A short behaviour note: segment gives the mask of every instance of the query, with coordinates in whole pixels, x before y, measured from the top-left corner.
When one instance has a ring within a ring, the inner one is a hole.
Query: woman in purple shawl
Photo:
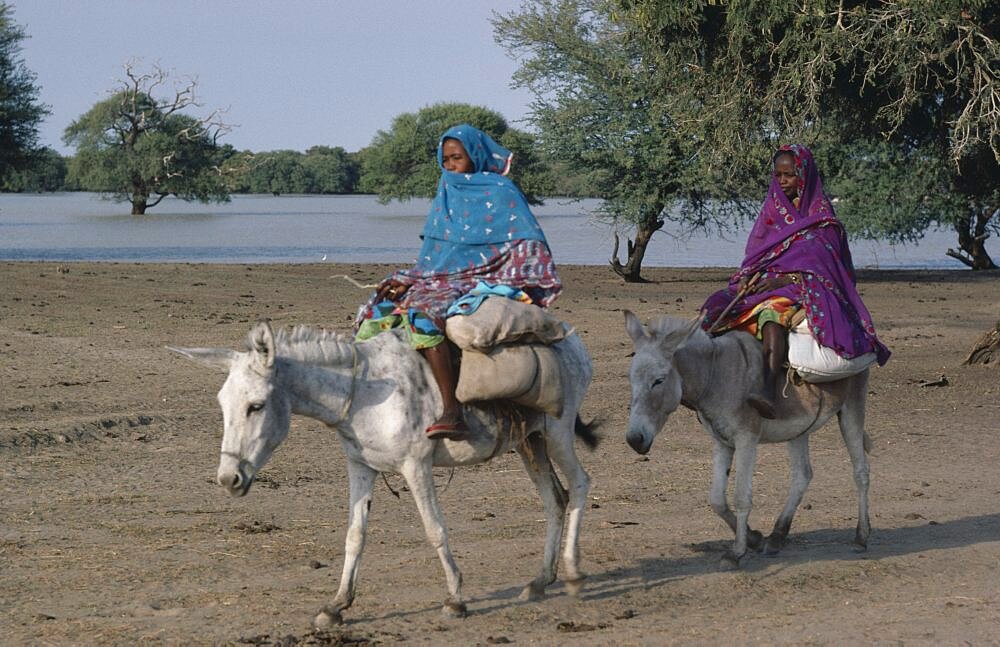
[[[887,361],[891,351],[877,339],[870,315],[856,291],[856,278],[844,228],[835,215],[810,151],[804,145],[783,145],[773,157],[774,173],[762,209],[750,233],[740,270],[731,277],[728,287],[710,296],[703,307],[706,312],[702,326],[717,335],[730,330],[745,330],[763,340],[765,361],[764,394],[750,398],[750,402],[764,418],[773,418],[775,397],[787,355],[787,334],[793,315],[802,310],[816,341],[848,359],[874,351],[880,366]]]
[[[456,381],[451,352],[443,331],[450,306],[484,282],[511,298],[546,308],[563,290],[545,237],[517,184],[506,177],[514,155],[480,130],[464,123],[445,132],[439,141],[437,157],[442,173],[421,237],[423,241],[414,268],[396,271],[381,282],[367,302],[361,308],[355,321],[356,339],[365,340],[389,329],[400,328],[412,347],[421,352],[429,363],[442,396],[443,410],[438,420],[426,429],[427,437],[461,439],[467,431],[455,393]],[[474,302],[462,312],[471,313],[478,303]]]

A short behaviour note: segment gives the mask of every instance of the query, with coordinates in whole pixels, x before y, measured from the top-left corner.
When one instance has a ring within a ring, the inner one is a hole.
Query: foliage
[[[662,110],[673,117],[686,138],[697,142],[699,173],[740,192],[752,190],[743,180],[765,174],[769,151],[780,141],[798,140],[834,161],[829,187],[833,193],[843,191],[848,207],[866,211],[866,220],[846,214],[855,233],[893,240],[916,238],[930,225],[952,225],[958,232],[963,260],[973,267],[993,266],[981,243],[999,206],[996,178],[1000,173],[1000,86],[995,82],[1000,46],[995,39],[1000,22],[1000,6],[987,0],[916,2],[904,0],[816,0],[799,3],[750,0],[706,4],[701,0],[622,0],[617,6],[617,19],[636,28],[648,65],[654,69]],[[732,167],[752,171],[732,175]]]
[[[246,154],[253,159],[242,171],[236,174],[230,186],[235,193],[269,193],[276,194],[298,193],[321,194],[340,194],[353,193],[358,182],[359,164],[355,158],[340,147],[313,146],[304,153],[288,150],[262,152],[254,155]]]
[[[658,83],[638,27],[618,18],[618,4],[610,0],[538,0],[494,21],[496,38],[522,62],[514,82],[534,92],[531,120],[540,133],[540,143],[546,155],[575,175],[588,178],[594,195],[605,200],[605,214],[620,228],[636,227],[636,242],[629,241],[627,264],[622,267],[617,258],[617,235],[612,266],[629,281],[638,281],[646,245],[668,217],[703,228],[743,207],[740,201],[719,201],[733,196],[719,192],[720,185],[704,182],[687,172],[690,156],[695,152],[680,133],[658,94],[666,91]]]
[[[963,261],[977,268],[993,265],[981,246],[998,206],[996,177],[1000,174],[1000,86],[996,84],[998,4],[987,0],[916,2],[904,0],[809,0],[802,2],[671,0],[536,0],[494,22],[496,38],[522,61],[515,80],[535,93],[532,117],[545,152],[590,176],[615,223],[636,225],[636,245],[630,245],[626,278],[636,279],[636,255],[664,217],[676,217],[697,228],[723,223],[735,212],[748,214],[766,182],[773,148],[786,140],[806,143],[825,161],[831,192],[844,191],[846,220],[855,233],[893,240],[913,240],[934,224],[957,228]]]
[[[173,94],[161,99],[152,94],[169,79],[167,73],[155,66],[151,73],[138,73],[130,62],[125,66],[126,78],[110,98],[100,102],[65,129],[64,142],[77,148],[77,155],[70,167],[69,178],[87,190],[107,193],[118,199],[131,201],[133,215],[141,214],[170,194],[186,200],[213,201],[228,201],[228,189],[221,171],[232,148],[220,148],[216,140],[229,129],[214,113],[204,118],[191,117],[179,111],[197,105],[194,94],[195,82],[175,86]]]
[[[47,192],[64,190],[66,186],[67,165],[66,160],[53,149],[45,147],[39,150],[32,156],[30,164],[22,170],[12,170],[7,173],[0,184],[0,190],[7,192]]]
[[[520,187],[530,202],[537,205],[540,201],[538,196],[548,193],[551,182],[545,167],[535,149],[534,139],[529,135],[511,128],[500,114],[487,108],[459,103],[439,103],[422,109],[415,113],[403,113],[395,118],[389,131],[378,131],[370,146],[361,152],[361,168],[360,191],[377,194],[380,201],[405,200],[415,197],[432,198],[441,172],[436,159],[437,144],[442,134],[449,128],[460,123],[468,123],[484,131],[513,153],[515,161],[510,176]]]
[[[47,107],[38,101],[39,88],[35,84],[36,76],[26,66],[20,56],[20,42],[27,37],[25,30],[13,22],[11,4],[0,2],[0,178],[4,178],[9,172],[26,168],[36,150],[39,124],[49,112]]]

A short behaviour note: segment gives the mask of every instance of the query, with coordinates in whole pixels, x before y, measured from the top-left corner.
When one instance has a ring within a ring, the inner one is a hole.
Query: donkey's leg
[[[713,451],[713,474],[711,487],[709,495],[709,502],[714,512],[723,519],[733,532],[737,533],[737,519],[728,504],[726,493],[727,485],[734,454],[734,449],[716,441]],[[754,550],[759,550],[763,543],[763,535],[758,531],[747,528],[747,545]],[[731,566],[727,563],[723,566]]]
[[[349,481],[349,520],[346,535],[344,564],[338,591],[332,604],[323,607],[313,620],[314,626],[320,630],[343,622],[341,612],[350,607],[353,601],[361,556],[365,542],[368,516],[371,505],[373,487],[377,472],[366,465],[349,460],[347,464]]]
[[[563,522],[567,497],[547,455],[545,440],[540,433],[532,433],[517,449],[528,474],[542,498],[546,519],[546,534],[541,573],[523,589],[520,596],[521,600],[536,600],[544,595],[545,588],[556,579],[556,559],[562,536]]]
[[[444,614],[456,617],[465,617],[467,610],[461,594],[462,577],[448,545],[447,531],[434,487],[431,459],[429,455],[425,460],[409,461],[403,465],[402,473],[410,488],[422,520],[428,541],[436,550],[445,572],[449,596],[443,607]]]
[[[734,453],[732,448],[716,441],[713,450],[713,473],[711,486],[709,494],[709,502],[714,512],[723,519],[733,532],[736,533],[736,519],[729,506],[726,494],[728,479]]]
[[[809,454],[809,437],[806,433],[787,443],[789,455],[791,476],[788,498],[782,511],[776,521],[772,531],[765,543],[764,552],[768,555],[776,555],[785,544],[794,516],[813,475]]]
[[[838,420],[842,437],[846,445],[852,462],[854,479],[858,497],[858,521],[853,545],[854,551],[861,552],[867,551],[867,544],[871,529],[869,515],[869,467],[867,452],[870,441],[865,431],[865,406],[867,394],[867,372],[853,378],[854,382],[843,407],[838,414]]]
[[[545,436],[549,455],[566,478],[568,487],[568,516],[566,522],[566,538],[563,556],[565,584],[570,595],[575,596],[581,592],[586,575],[579,570],[579,540],[583,516],[586,508],[590,487],[590,478],[578,458],[575,449],[575,432],[576,416],[567,411],[559,421],[547,418],[549,426]]]
[[[749,533],[748,520],[752,506],[752,478],[756,455],[757,443],[756,434],[747,432],[737,434],[735,439],[734,460],[735,465],[734,476],[735,538],[732,549],[724,554],[721,561],[721,566],[725,569],[730,570],[739,568],[740,560],[746,553]]]

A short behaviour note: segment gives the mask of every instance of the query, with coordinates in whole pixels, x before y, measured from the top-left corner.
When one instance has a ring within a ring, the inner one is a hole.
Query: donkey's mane
[[[692,320],[665,315],[650,322],[647,328],[650,334],[656,337],[668,346],[675,347],[690,338],[695,339],[708,338],[699,325],[692,334],[691,329],[693,324]]]
[[[349,365],[354,361],[353,346],[353,339],[346,335],[333,331],[306,325],[297,325],[291,329],[281,328],[276,331],[274,337],[277,356],[284,357],[308,363],[335,366]]]

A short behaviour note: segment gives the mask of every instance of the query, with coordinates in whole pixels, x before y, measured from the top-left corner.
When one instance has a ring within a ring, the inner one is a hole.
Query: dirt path
[[[444,577],[399,476],[377,487],[357,599],[343,627],[330,634],[313,633],[308,623],[320,605],[331,600],[340,576],[346,515],[346,476],[339,446],[320,424],[300,418],[248,497],[231,500],[213,483],[222,417],[213,396],[224,378],[163,350],[165,345],[237,347],[253,321],[266,315],[277,325],[309,323],[346,331],[362,293],[332,275],[349,273],[363,283],[385,275],[387,266],[260,266],[0,263],[0,578],[0,642],[7,644],[348,644],[354,642],[453,644],[699,644],[800,643],[996,644],[1000,638],[1000,474],[995,446],[1000,428],[1000,368],[959,366],[974,341],[1000,318],[1000,275],[963,272],[862,272],[859,284],[882,337],[895,353],[889,365],[872,373],[868,428],[873,436],[871,549],[861,557],[851,552],[856,504],[849,460],[834,425],[816,435],[811,451],[815,476],[783,553],[775,559],[752,555],[740,573],[718,572],[718,560],[731,535],[707,506],[711,443],[691,413],[677,412],[645,458],[634,454],[622,440],[627,419],[629,351],[621,310],[628,307],[645,319],[662,313],[693,316],[704,297],[725,282],[727,270],[647,270],[651,285],[625,285],[605,267],[563,267],[566,291],[553,310],[578,329],[594,359],[595,377],[583,415],[601,418],[603,442],[596,452],[579,451],[593,482],[591,505],[583,525],[582,554],[589,585],[580,601],[569,600],[560,582],[541,603],[521,603],[516,596],[538,567],[544,527],[540,502],[514,454],[457,473],[442,495],[453,549],[463,573],[471,616],[461,621],[443,618]],[[752,524],[767,529],[781,507],[787,480],[784,447],[767,446],[759,453]],[[946,386],[920,386],[945,376]]]

